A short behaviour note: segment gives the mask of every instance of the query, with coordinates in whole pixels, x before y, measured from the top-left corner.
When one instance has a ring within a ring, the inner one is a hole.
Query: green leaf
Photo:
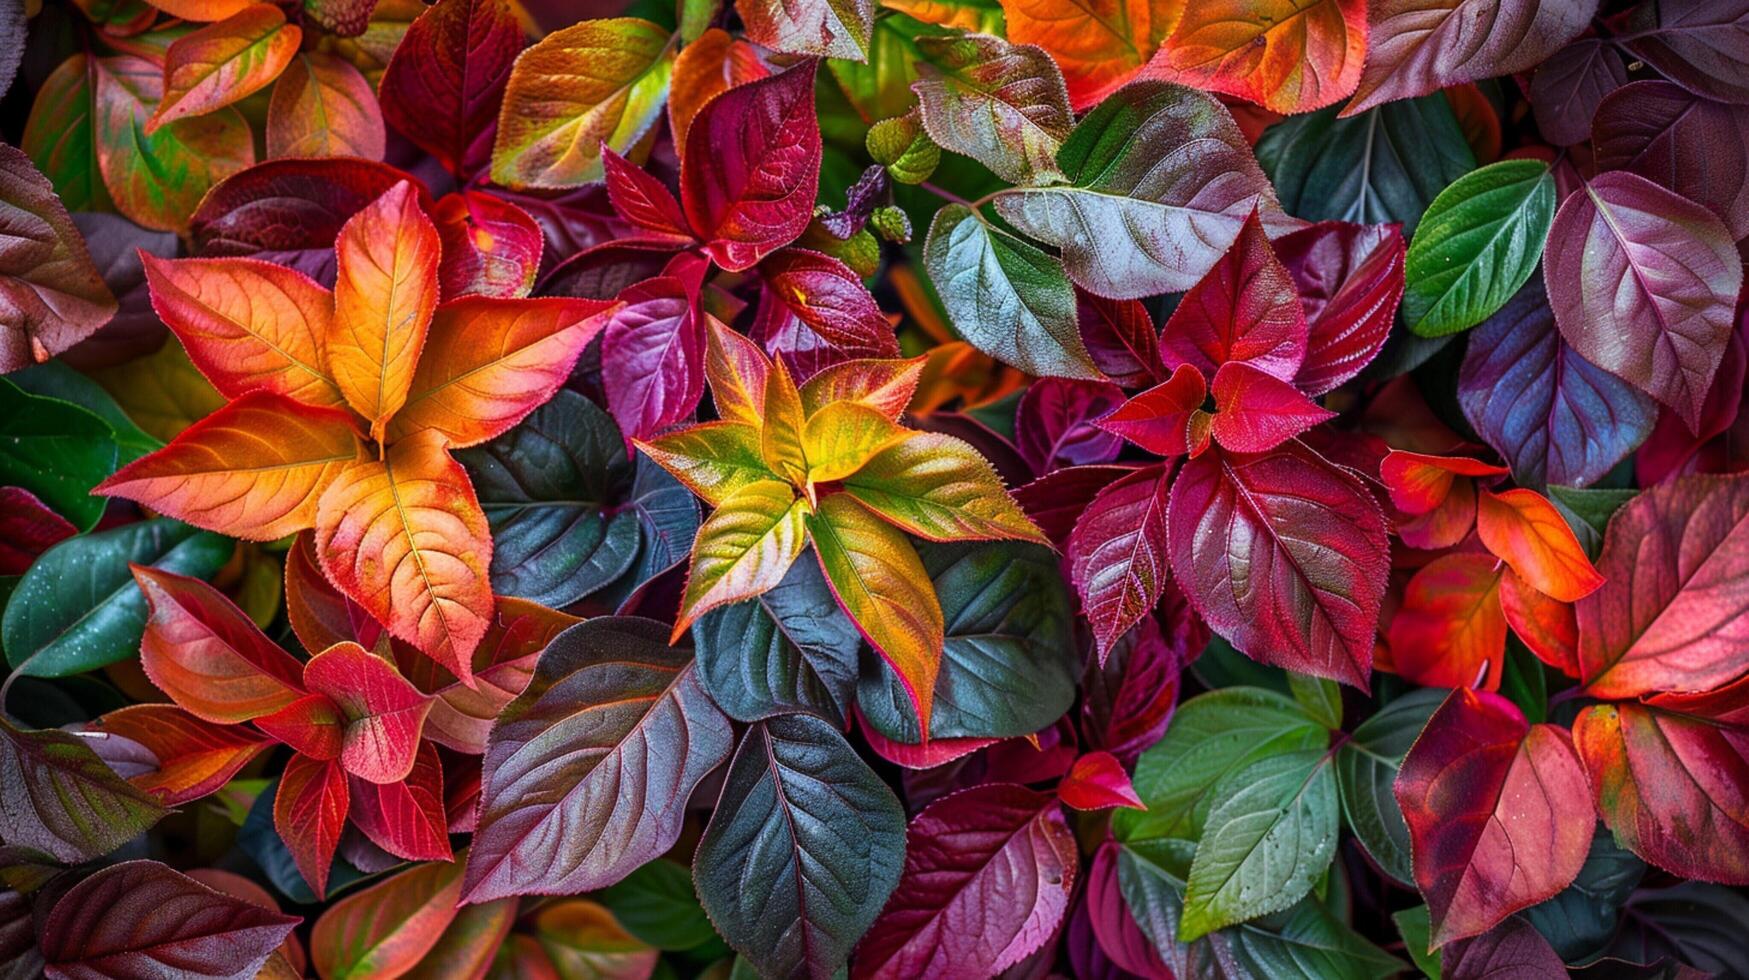
[[[44,851],[67,864],[92,860],[110,853],[157,822],[169,811],[116,774],[81,737],[57,730],[22,731],[0,716],[0,784],[6,791],[0,795],[0,840]]]
[[[1073,608],[1053,553],[1038,545],[998,544],[922,544],[918,550],[943,610],[946,634],[930,729],[930,738],[1002,738],[1033,734],[1061,717],[1074,701],[1078,665],[1071,630]],[[921,733],[905,690],[891,669],[864,672],[858,691],[858,705],[866,723],[887,738],[907,744],[921,743]]]
[[[940,209],[933,221],[924,248],[924,263],[956,330],[976,348],[997,359],[1033,375],[1102,379],[1080,336],[1074,291],[1058,260],[1034,246],[995,227],[969,208],[955,204]]]
[[[1564,960],[1572,962],[1586,961],[1601,953],[1615,934],[1624,905],[1637,888],[1648,867],[1642,860],[1617,844],[1612,834],[1598,833],[1593,838],[1587,859],[1574,881],[1556,896],[1521,913],[1550,943]]]
[[[143,431],[101,385],[60,361],[55,360],[12,373],[6,378],[29,393],[72,403],[98,416],[112,428],[119,451],[117,465],[125,464],[163,447],[164,442]]]
[[[65,401],[30,394],[8,379],[0,379],[0,485],[22,486],[81,529],[89,529],[100,519],[107,501],[90,495],[90,490],[115,470],[119,455],[114,430],[94,413]]]
[[[699,618],[692,630],[701,680],[714,701],[736,721],[751,722],[781,714],[811,711],[842,727],[847,717],[857,680],[860,634],[838,605],[816,561],[806,555],[794,563],[778,585],[753,600],[720,607]]]
[[[1431,980],[1442,980],[1442,967],[1440,955],[1430,950],[1431,929],[1429,908],[1425,905],[1420,905],[1396,912],[1392,917],[1404,942],[1407,952],[1418,969]]]
[[[1015,45],[992,35],[973,35],[947,38],[922,37],[916,43],[923,60],[917,64],[919,79],[915,86],[924,125],[933,141],[943,148],[972,157],[1009,182],[1038,184],[1063,179],[1055,156],[1075,125],[1066,87],[1057,65],[1043,49],[1030,45]]]
[[[691,950],[716,940],[716,933],[695,895],[691,872],[687,867],[674,861],[658,859],[640,867],[618,883],[600,892],[596,896],[632,935],[656,948],[672,951]]]
[[[1517,636],[1509,633],[1499,692],[1519,707],[1531,724],[1539,724],[1547,721],[1547,678],[1541,661],[1535,657]]]
[[[1166,838],[1193,840],[1200,834],[1213,804],[1212,791],[1227,775],[1265,757],[1327,746],[1329,733],[1286,696],[1256,688],[1235,686],[1197,696],[1179,706],[1163,739],[1140,756],[1132,782],[1147,811],[1123,809],[1114,814],[1112,831],[1119,841],[1127,843]]]
[[[19,145],[51,182],[69,212],[114,210],[105,188],[98,167],[94,135],[91,60],[86,54],[73,54],[51,73],[38,89]]]
[[[47,550],[28,570],[9,601],[0,625],[7,661],[26,676],[59,677],[84,672],[137,656],[149,610],[127,566],[136,563],[198,578],[210,577],[230,559],[235,546],[229,539],[168,519],[154,519],[69,539]]]
[[[940,162],[940,148],[924,130],[919,113],[914,112],[876,122],[868,131],[865,138],[865,146],[871,158],[886,169],[891,179],[904,184],[917,184],[929,179]]]
[[[1588,555],[1595,559],[1601,549],[1603,535],[1613,514],[1639,493],[1636,489],[1620,489],[1576,488],[1552,485],[1547,488],[1550,497],[1586,548]]]
[[[1217,929],[1289,907],[1309,892],[1328,867],[1335,853],[1339,815],[1336,781],[1327,751],[1313,749],[1262,758],[1224,778],[1213,794],[1214,804],[1199,840],[1190,870],[1179,929],[1179,938],[1188,942]]]
[[[1413,235],[1425,209],[1442,189],[1476,167],[1476,160],[1443,93],[1393,102],[1350,118],[1338,118],[1340,105],[1288,119],[1267,129],[1256,145],[1257,158],[1271,179],[1282,205],[1289,213],[1309,221],[1338,220],[1366,224],[1401,223],[1405,237]]]
[[[1345,818],[1364,849],[1385,872],[1406,886],[1413,883],[1408,829],[1391,790],[1403,757],[1447,692],[1435,689],[1417,689],[1390,702],[1359,726],[1337,752],[1336,771]]]
[[[555,608],[569,605],[613,583],[635,563],[641,533],[637,513],[627,510],[605,513],[632,483],[633,467],[625,453],[622,437],[608,414],[579,393],[564,390],[509,431],[485,444],[454,453],[468,470],[493,536],[491,579],[494,593],[528,599]]]
[[[1289,688],[1295,700],[1305,711],[1308,716],[1331,730],[1339,729],[1342,723],[1343,709],[1340,686],[1335,681],[1287,671]]]
[[[1475,170],[1446,187],[1431,203],[1413,237],[1406,256],[1402,317],[1414,334],[1435,338],[1469,329],[1498,311],[1529,278],[1539,263],[1555,209],[1555,181],[1546,163],[1532,160],[1504,160]]]

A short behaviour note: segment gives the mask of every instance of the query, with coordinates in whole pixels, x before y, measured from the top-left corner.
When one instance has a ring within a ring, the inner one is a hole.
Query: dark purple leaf
[[[1115,459],[1123,444],[1122,439],[1093,425],[1091,421],[1111,411],[1124,401],[1123,392],[1113,384],[1057,378],[1043,378],[1029,386],[1018,403],[1015,424],[1015,442],[1021,455],[1037,474],[1043,475],[1065,467],[1105,463]]]
[[[1643,0],[1628,16],[1625,33],[1619,39],[1629,51],[1672,80],[1703,97],[1736,104],[1749,103],[1749,3],[1744,0]]]
[[[1598,170],[1628,170],[1708,207],[1724,221],[1734,238],[1749,236],[1749,108],[1720,104],[1696,96],[1667,81],[1641,81],[1616,90],[1598,108],[1592,132]]]
[[[1583,38],[1573,42],[1551,56],[1538,68],[1532,77],[1529,93],[1537,126],[1544,138],[1556,146],[1569,146],[1583,142],[1591,136],[1594,114],[1605,97],[1628,82],[1627,71],[1616,46],[1596,38]]]
[[[1298,388],[1312,396],[1322,395],[1354,377],[1372,361],[1386,341],[1404,288],[1405,243],[1396,225],[1365,225],[1327,220],[1274,240],[1276,254],[1297,287],[1308,325],[1307,354],[1294,380]]]

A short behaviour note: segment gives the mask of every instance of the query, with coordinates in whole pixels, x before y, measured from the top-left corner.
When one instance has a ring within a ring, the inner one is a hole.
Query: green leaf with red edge
[[[716,421],[688,427],[645,441],[634,441],[637,448],[665,469],[690,490],[714,507],[742,488],[758,481],[776,478],[766,465],[761,450],[760,429],[743,422]]]
[[[9,309],[0,337],[0,373],[9,373],[57,355],[100,328],[115,312],[118,304],[94,266],[85,243],[49,181],[21,150],[0,144],[0,199],[8,208],[8,236],[20,242],[0,253],[0,294]]]
[[[1089,620],[1102,663],[1118,640],[1156,607],[1171,577],[1168,565],[1167,509],[1170,469],[1155,465],[1132,473],[1110,484],[1093,499],[1071,530],[1064,552],[1083,615]]]
[[[427,863],[407,869],[340,900],[323,912],[310,935],[310,955],[317,973],[330,980],[401,975],[414,967],[439,940],[456,915],[461,893],[461,865],[457,863]]]
[[[1578,667],[1587,693],[1600,698],[1627,698],[1668,690],[1707,690],[1743,674],[1744,655],[1749,652],[1749,619],[1743,615],[1749,595],[1749,477],[1688,477],[1645,491],[1621,507],[1610,522],[1597,565],[1605,584],[1575,605],[1579,626]]]
[[[1143,75],[1244,99],[1283,114],[1305,113],[1347,98],[1359,83],[1368,40],[1367,4],[1362,0],[1219,0],[1215,2],[1187,3],[1172,32],[1146,66]]]
[[[932,541],[1009,540],[1049,542],[1013,500],[993,466],[965,441],[940,433],[910,433],[887,443],[841,479],[845,492],[879,516],[910,534]]]
[[[169,812],[152,797],[124,780],[93,752],[85,738],[56,730],[26,731],[0,717],[0,784],[9,788],[0,798],[0,834],[8,843],[33,848],[70,863],[96,859],[114,851]]]
[[[421,740],[412,769],[402,781],[379,784],[353,776],[349,777],[350,810],[349,819],[371,842],[394,856],[412,861],[452,861],[452,853],[449,842],[442,765],[435,745]]]
[[[522,298],[533,288],[541,262],[544,240],[540,225],[521,208],[492,194],[464,189],[441,198],[430,212],[442,244],[439,278],[441,293],[446,301],[470,295],[504,298]]]
[[[115,736],[144,747],[157,762],[152,770],[128,774],[129,782],[171,807],[199,799],[219,790],[244,767],[273,744],[245,727],[210,723],[171,705],[139,704],[111,711],[93,721],[84,731]]]
[[[95,143],[93,58],[85,53],[72,54],[41,82],[37,90],[18,145],[50,180],[65,208],[71,211],[93,211],[113,207],[100,173]]]
[[[1409,826],[1415,881],[1431,908],[1433,946],[1485,933],[1511,914],[1554,896],[1574,880],[1586,858],[1596,820],[1589,808],[1574,810],[1572,801],[1585,795],[1590,785],[1567,731],[1551,725],[1529,725],[1517,707],[1499,695],[1459,688],[1436,711],[1402,763],[1393,790]]]
[[[136,860],[105,867],[64,891],[42,915],[38,943],[50,977],[169,976],[254,977],[298,923],[298,919],[216,891],[156,861]]]
[[[814,85],[817,63],[810,60],[781,74],[738,86],[707,103],[688,127],[681,168],[681,202],[691,228],[702,239],[713,262],[730,271],[744,271],[801,235],[810,220],[815,200],[821,156],[820,128],[814,105]]]
[[[173,120],[209,113],[239,101],[274,82],[296,56],[302,39],[302,28],[287,23],[283,10],[269,3],[255,3],[222,20],[200,28],[173,41],[165,52],[163,95],[144,130],[148,137]]]
[[[465,894],[471,903],[514,894],[569,894],[607,886],[673,845],[680,835],[686,803],[697,783],[727,758],[733,741],[729,720],[710,702],[696,676],[690,653],[667,647],[668,627],[648,620],[615,617],[591,620],[561,633],[543,652],[528,687],[505,709],[492,729],[483,766],[480,819],[468,861]]]
[[[443,0],[420,13],[396,47],[379,85],[383,117],[388,123],[457,174],[474,171],[485,163],[491,150],[486,138],[498,114],[504,91],[524,38],[507,0]]]
[[[918,37],[917,46],[924,59],[918,62],[919,81],[915,83],[923,126],[939,146],[974,158],[1011,183],[1045,183],[1061,176],[1055,156],[1075,123],[1061,72],[1044,49],[1031,45],[1013,44],[988,34],[954,37]]]
[[[352,157],[379,161],[384,155],[386,139],[382,113],[368,80],[356,67],[334,55],[319,51],[300,52],[285,68],[275,84],[266,121],[266,145],[268,158],[305,158]]]
[[[138,563],[130,568],[150,611],[140,649],[141,665],[154,684],[185,710],[210,722],[233,725],[281,709],[299,697],[302,691],[302,665],[263,634],[253,621],[222,593],[202,581]]]
[[[340,710],[345,727],[338,759],[348,773],[381,785],[404,780],[413,767],[421,732],[431,699],[417,690],[389,662],[352,643],[341,643],[322,651],[304,665],[304,686],[313,693],[327,696]]]
[[[325,897],[328,878],[350,806],[350,799],[345,771],[336,760],[318,761],[296,753],[287,762],[276,788],[273,803],[273,826],[291,854],[298,870],[319,900]]]

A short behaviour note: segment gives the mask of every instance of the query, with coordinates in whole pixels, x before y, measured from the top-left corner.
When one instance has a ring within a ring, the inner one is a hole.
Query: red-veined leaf
[[[1170,469],[1155,465],[1120,478],[1093,498],[1070,532],[1064,552],[1083,613],[1091,624],[1102,664],[1116,642],[1156,607],[1170,578],[1167,555],[1168,544],[1166,519]]]
[[[275,829],[292,855],[297,868],[318,899],[323,898],[333,860],[346,819],[350,802],[345,771],[336,760],[320,761],[298,754],[288,760],[275,791],[273,811]]]
[[[376,783],[354,776],[349,779],[350,806],[349,818],[373,843],[397,857],[413,861],[449,861],[453,858],[448,837],[441,762],[432,743],[421,741],[411,770],[403,780],[387,783]]]
[[[1208,434],[1224,448],[1238,452],[1264,452],[1335,416],[1308,398],[1292,385],[1242,360],[1223,364],[1216,373],[1210,389],[1217,408],[1209,423]]]
[[[1224,257],[1184,296],[1162,331],[1161,352],[1167,368],[1189,364],[1211,377],[1223,363],[1243,361],[1284,381],[1292,381],[1306,355],[1308,339],[1307,320],[1293,278],[1275,255],[1256,212],[1251,214]]]
[[[1322,395],[1354,377],[1377,355],[1386,340],[1403,292],[1406,247],[1401,230],[1395,225],[1365,225],[1331,221],[1318,223],[1273,240],[1273,249],[1296,285],[1308,325],[1307,354],[1294,379],[1294,385],[1311,396]]]

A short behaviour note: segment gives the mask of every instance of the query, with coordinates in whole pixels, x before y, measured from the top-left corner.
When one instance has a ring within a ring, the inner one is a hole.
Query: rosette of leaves
[[[756,345],[728,328],[712,325],[705,368],[720,420],[682,428],[636,445],[714,508],[698,531],[674,633],[677,638],[696,618],[720,606],[759,596],[777,585],[809,544],[841,608],[896,674],[927,731],[945,637],[943,609],[909,535],[935,541],[1006,540],[1046,542],[1009,496],[995,470],[971,446],[951,436],[913,431],[898,423],[923,367],[919,361],[853,360],[822,371],[798,388],[782,360],[770,360]]]

